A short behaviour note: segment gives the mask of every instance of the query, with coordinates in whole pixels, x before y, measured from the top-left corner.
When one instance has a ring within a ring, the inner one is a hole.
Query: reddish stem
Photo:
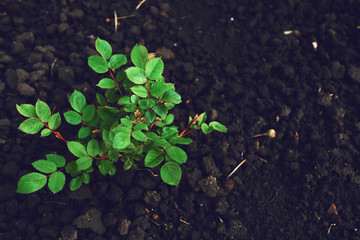
[[[68,142],[62,137],[60,133],[54,130],[48,126],[49,125],[43,122],[43,124],[55,134],[58,139],[59,137],[59,139],[64,141],[66,143]]]
[[[118,89],[121,96],[122,96],[122,93],[120,87],[113,74],[112,73],[111,69],[108,69],[108,70],[110,74]]]

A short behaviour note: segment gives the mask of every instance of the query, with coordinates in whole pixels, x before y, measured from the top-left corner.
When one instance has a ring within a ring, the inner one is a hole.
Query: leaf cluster
[[[57,130],[61,122],[60,113],[52,114],[49,107],[45,102],[38,100],[35,106],[28,104],[17,105],[18,112],[28,118],[18,127],[22,131],[29,134],[36,134],[41,130],[41,137],[48,136],[52,133],[65,142],[69,151],[73,154],[75,159],[67,162],[64,157],[56,154],[46,154],[46,160],[38,160],[32,163],[33,167],[40,172],[32,172],[21,177],[18,183],[18,193],[29,193],[39,190],[47,184],[49,188],[54,194],[62,190],[65,183],[65,175],[60,171],[64,170],[71,176],[70,189],[74,191],[90,181],[90,173],[96,168],[104,175],[115,175],[117,166],[120,162],[124,170],[138,168],[139,164],[149,168],[159,167],[162,180],[166,183],[175,186],[179,184],[182,173],[180,165],[186,162],[188,158],[187,153],[178,145],[187,145],[193,141],[185,136],[194,130],[200,129],[206,134],[214,131],[227,132],[226,127],[218,122],[205,123],[206,113],[189,118],[188,126],[180,132],[177,126],[172,125],[174,121],[174,115],[169,112],[175,105],[181,103],[181,96],[176,92],[174,83],[167,83],[162,75],[164,70],[164,64],[161,58],[148,53],[147,49],[141,45],[135,45],[130,56],[133,66],[123,66],[127,64],[127,56],[120,54],[112,54],[112,49],[109,43],[104,40],[98,38],[94,46],[99,54],[88,58],[88,65],[96,72],[102,74],[108,72],[108,77],[101,78],[97,86],[105,92],[96,94],[97,105],[87,104],[86,97],[80,92],[75,90],[70,97],[71,110],[62,114],[67,123],[78,126],[77,139],[73,141],[66,141]]]

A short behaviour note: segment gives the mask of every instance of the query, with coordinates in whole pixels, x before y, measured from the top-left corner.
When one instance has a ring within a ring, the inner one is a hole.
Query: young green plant
[[[176,186],[180,183],[182,173],[180,165],[187,161],[187,153],[178,145],[187,145],[193,141],[186,136],[194,130],[200,129],[206,134],[215,130],[227,133],[227,127],[215,121],[205,124],[206,113],[190,117],[187,127],[179,133],[178,126],[173,126],[174,116],[168,111],[181,102],[181,97],[175,90],[174,83],[167,83],[162,75],[164,68],[164,64],[161,58],[148,53],[147,49],[141,45],[135,45],[130,56],[133,66],[124,67],[127,62],[126,56],[121,54],[112,54],[112,48],[108,42],[99,38],[95,41],[95,47],[99,55],[88,57],[88,65],[96,72],[100,74],[108,73],[108,77],[103,77],[96,86],[105,90],[104,94],[96,93],[97,105],[88,103],[83,93],[75,90],[70,97],[70,104],[72,109],[63,114],[65,121],[72,125],[79,126],[75,140],[65,140],[57,129],[61,123],[61,117],[59,113],[52,114],[49,107],[44,101],[38,100],[35,105],[28,104],[16,105],[18,112],[28,119],[22,122],[18,129],[28,134],[35,134],[39,132],[42,138],[53,134],[67,145],[68,150],[74,155],[75,160],[69,161],[59,154],[47,154],[45,159],[38,160],[32,163],[33,167],[40,172],[31,172],[21,177],[18,183],[17,193],[32,193],[44,187],[47,183],[49,188],[54,194],[62,190],[65,184],[66,177],[63,171],[70,175],[71,179],[69,186],[71,190],[75,190],[90,182],[90,173],[97,169],[104,175],[115,175],[117,166],[121,161],[123,169],[137,168],[139,164],[143,165],[148,168],[160,167],[160,176],[165,183]]]

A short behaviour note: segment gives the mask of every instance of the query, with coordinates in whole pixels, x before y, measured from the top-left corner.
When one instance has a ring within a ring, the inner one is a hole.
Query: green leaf
[[[106,175],[109,173],[111,167],[111,163],[107,160],[101,160],[99,165],[98,167],[101,174],[105,176]]]
[[[199,121],[198,122],[198,126],[201,126],[206,120],[207,116],[206,112],[203,113],[199,116],[201,116]]]
[[[166,139],[169,139],[175,135],[179,134],[178,133],[178,130],[176,126],[172,126],[170,127],[164,127],[162,130],[161,136]]]
[[[145,98],[149,95],[148,94],[147,91],[145,87],[141,85],[137,85],[135,86],[134,86],[130,88],[133,93],[140,97]]]
[[[91,129],[88,127],[81,127],[78,132],[78,137],[79,139],[83,139],[87,137],[91,134]]]
[[[55,130],[60,126],[61,122],[61,118],[59,113],[56,113],[52,115],[48,123],[49,127],[54,130]]]
[[[75,89],[70,98],[70,103],[73,109],[79,113],[83,110],[86,104],[86,99],[84,95],[80,92],[76,90]]]
[[[209,126],[213,128],[214,130],[226,133],[227,132],[227,128],[223,125],[220,123],[216,121],[213,121],[209,123]]]
[[[121,70],[116,74],[115,79],[119,82],[125,79],[126,79],[126,74],[124,69]]]
[[[47,177],[45,175],[38,173],[32,172],[21,177],[19,181],[18,180],[17,192],[20,193],[26,194],[38,191],[39,190],[45,186],[47,181]]]
[[[85,172],[83,172],[81,176],[82,181],[83,183],[88,184],[90,181],[90,177],[89,173]]]
[[[187,155],[185,151],[180,148],[175,146],[172,146],[165,149],[166,152],[170,157],[172,159],[178,163],[181,164],[186,162],[187,160]]]
[[[181,178],[182,172],[180,167],[176,162],[170,161],[166,163],[161,167],[160,172],[161,177],[164,182],[170,185],[178,186],[179,183]]]
[[[98,140],[92,139],[88,142],[87,147],[87,152],[91,157],[95,157],[99,152],[99,145],[97,141]]]
[[[133,63],[135,66],[140,68],[145,69],[145,66],[148,59],[148,52],[146,48],[144,46],[136,44],[132,50],[131,53],[131,59]]]
[[[175,136],[171,138],[170,137],[169,141],[172,145],[179,144],[187,145],[191,143],[192,143],[192,139],[183,137],[179,138],[178,136]]]
[[[147,62],[145,69],[145,72],[149,79],[155,80],[160,76],[161,76],[164,70],[164,64],[161,58],[157,57],[158,58],[153,58]]]
[[[18,129],[28,134],[35,134],[39,132],[43,127],[44,125],[42,121],[38,118],[29,118],[21,123]]]
[[[81,143],[73,141],[68,141],[67,144],[67,146],[70,152],[77,157],[83,157],[87,155],[85,148]]]
[[[114,81],[115,80],[113,80],[109,78],[104,78],[102,79],[101,79],[97,85],[95,86],[97,86],[104,89],[110,89],[116,87],[116,85]]]
[[[167,90],[167,86],[166,83],[165,83],[161,81],[158,81],[154,83],[150,86],[150,91],[151,95],[157,98],[158,97],[162,95]]]
[[[129,104],[124,106],[124,111],[129,112],[135,112],[136,110],[136,106],[133,104]]]
[[[211,133],[214,129],[206,124],[207,123],[203,123],[201,126],[201,128],[204,134],[206,134]]]
[[[168,125],[172,124],[174,120],[174,115],[173,114],[169,114],[169,116],[168,114],[165,120],[165,124]]]
[[[139,102],[139,108],[142,109],[146,110],[150,108],[150,104],[149,99],[141,99]]]
[[[110,166],[109,175],[111,176],[115,175],[116,171],[116,167],[112,164]]]
[[[95,43],[95,47],[96,49],[103,58],[107,60],[108,59],[109,59],[112,53],[112,49],[109,43],[106,41],[99,38],[98,37]]]
[[[169,142],[167,140],[163,139],[156,139],[158,140],[154,140],[154,144],[157,146],[166,148],[167,147],[171,146]]]
[[[47,160],[52,162],[55,163],[55,164],[57,168],[61,168],[61,167],[65,166],[66,161],[64,157],[60,155],[56,154],[47,154],[46,157]]]
[[[65,167],[65,171],[71,175],[72,177],[76,177],[79,173],[82,173],[77,169],[77,165],[75,161],[71,161],[73,162],[69,162]]]
[[[153,107],[154,112],[161,117],[164,115],[166,115],[168,112],[168,110],[164,103],[159,103]]]
[[[16,104],[17,111],[22,115],[26,117],[37,117],[36,110],[35,111],[35,106],[34,106],[30,104],[22,104],[20,105]]]
[[[71,191],[74,191],[78,189],[82,186],[82,180],[80,176],[73,178],[70,182],[69,186]]]
[[[130,67],[125,70],[127,76],[130,81],[136,84],[142,84],[146,83],[147,79],[147,77],[144,70],[138,67]]]
[[[139,130],[148,130],[148,126],[144,123],[137,123],[134,127],[133,129],[134,131]]]
[[[43,173],[52,173],[56,171],[57,169],[56,164],[54,162],[45,160],[38,160],[34,162],[33,161],[32,165],[35,169]]]
[[[83,156],[85,157],[81,157],[76,160],[76,165],[77,163],[78,170],[85,170],[89,168],[92,164],[93,160],[92,158],[88,156]]]
[[[117,149],[123,149],[127,147],[130,143],[130,135],[127,134],[123,132],[119,132],[114,136],[113,143],[113,147]]]
[[[64,117],[65,119],[69,124],[76,125],[80,124],[82,121],[81,115],[78,113],[74,111],[68,111],[64,113]]]
[[[129,96],[125,96],[121,97],[118,101],[119,106],[120,105],[124,105],[129,104],[131,103],[130,98]]]
[[[93,105],[87,105],[82,111],[82,118],[85,122],[89,122],[90,121],[94,118],[96,111],[95,106]]]
[[[175,103],[176,104],[181,103],[181,96],[177,93],[174,91],[170,90],[168,91],[167,91],[163,94],[162,101],[171,103]]]
[[[140,99],[137,95],[132,95],[130,98],[131,102],[135,104],[139,104],[138,103]]]
[[[121,118],[121,120],[120,120],[123,125],[129,128],[132,128],[133,126],[133,124],[129,119],[125,118]]]
[[[88,64],[95,72],[100,73],[104,73],[108,71],[108,66],[107,61],[103,58],[99,56],[95,55],[93,56],[88,57]]]
[[[104,96],[100,94],[96,93],[96,98],[99,104],[103,106],[104,105],[106,105],[106,100]]]
[[[126,64],[127,62],[126,56],[122,54],[114,54],[110,59],[108,64],[109,66],[109,68],[114,69],[121,67],[121,66]]]
[[[156,134],[157,133],[151,132],[147,132],[146,134],[149,139],[154,140],[155,140],[160,138],[161,137]]]
[[[153,148],[155,149],[151,149],[147,154],[144,160],[144,163],[146,167],[148,167],[152,168],[158,166],[164,159],[164,152],[159,148]]]
[[[104,121],[112,122],[116,121],[116,117],[115,114],[114,114],[109,110],[105,107],[101,107],[101,106],[97,108],[97,112],[100,118]]]
[[[49,189],[55,194],[61,191],[63,188],[65,184],[65,175],[61,172],[54,172],[54,173],[50,175],[49,179],[48,184]]]
[[[41,137],[45,137],[49,136],[52,132],[51,130],[46,128],[47,129],[43,129],[40,134],[41,134]]]
[[[148,111],[145,113],[145,116],[146,120],[150,122],[151,123],[155,120],[156,116],[155,112],[152,110]]]
[[[118,160],[119,156],[119,151],[116,150],[112,148],[112,150],[111,148],[108,152],[109,158],[110,159],[115,162]]]
[[[44,102],[40,100],[38,100],[35,106],[36,113],[37,115],[43,122],[47,123],[50,119],[51,115],[51,111],[48,105]]]
[[[106,147],[110,147],[112,144],[112,142],[109,137],[109,133],[108,131],[104,129],[102,132],[102,136],[103,142],[108,146]]]
[[[146,141],[147,139],[147,137],[144,133],[139,130],[135,131],[133,131],[132,136],[133,138],[139,141]]]

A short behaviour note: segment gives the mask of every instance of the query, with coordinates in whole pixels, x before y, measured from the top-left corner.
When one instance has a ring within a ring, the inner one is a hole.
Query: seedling
[[[271,138],[275,138],[276,136],[276,131],[273,129],[269,129],[266,133],[258,134],[255,135],[250,138],[255,138],[263,136],[267,136]]]
[[[33,167],[40,172],[31,172],[21,177],[18,183],[17,193],[32,193],[44,187],[47,183],[50,190],[55,194],[63,189],[66,177],[63,171],[71,176],[70,189],[75,190],[90,182],[90,175],[97,167],[102,175],[115,175],[118,166],[122,166],[124,170],[137,169],[139,164],[151,169],[160,165],[160,176],[165,183],[176,186],[180,183],[182,173],[180,165],[186,162],[188,158],[186,152],[176,145],[188,145],[193,141],[186,136],[194,130],[201,129],[206,135],[214,130],[227,133],[227,127],[215,121],[205,124],[206,113],[190,117],[187,127],[179,132],[178,127],[172,125],[175,116],[168,111],[181,102],[181,97],[175,90],[174,84],[165,82],[163,75],[164,64],[161,58],[148,53],[147,49],[140,45],[135,45],[131,52],[131,60],[134,66],[124,67],[127,62],[126,56],[121,54],[112,54],[112,49],[109,43],[98,38],[94,46],[100,55],[88,57],[88,65],[96,72],[101,74],[108,73],[109,77],[102,78],[96,86],[106,90],[104,95],[100,93],[96,94],[98,105],[88,104],[84,95],[75,89],[70,98],[71,109],[62,115],[68,123],[78,127],[76,140],[65,140],[58,130],[61,123],[61,117],[59,113],[53,114],[45,102],[38,100],[35,105],[28,104],[16,105],[18,112],[28,118],[20,124],[19,129],[28,134],[35,134],[39,132],[42,138],[53,134],[67,145],[68,150],[77,158],[73,160],[67,160],[59,154],[47,154],[45,159],[38,160],[32,163]]]

